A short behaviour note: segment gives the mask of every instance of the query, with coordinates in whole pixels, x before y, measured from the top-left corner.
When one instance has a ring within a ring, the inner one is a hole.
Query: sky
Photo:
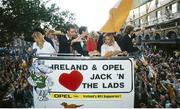
[[[120,0],[51,0],[48,4],[55,3],[63,10],[69,10],[70,12],[75,14],[75,19],[76,17],[75,23],[79,26],[86,26],[88,27],[88,31],[93,31],[91,30],[99,31],[104,24],[105,24],[109,17],[109,10]]]

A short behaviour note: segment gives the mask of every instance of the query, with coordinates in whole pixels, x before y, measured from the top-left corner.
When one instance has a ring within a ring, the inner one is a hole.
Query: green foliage
[[[41,22],[50,22],[51,25],[57,29],[62,29],[66,27],[67,23],[73,23],[74,19],[74,15],[68,11],[61,11],[59,7],[56,6],[56,4],[52,4],[50,7],[46,7],[46,3],[50,0],[48,0],[44,2],[40,2],[43,0],[3,0],[1,1],[2,7],[0,4],[0,46],[4,46],[12,40],[13,40],[14,36],[14,32],[16,34],[25,33],[25,37],[30,37],[34,28],[40,27]]]

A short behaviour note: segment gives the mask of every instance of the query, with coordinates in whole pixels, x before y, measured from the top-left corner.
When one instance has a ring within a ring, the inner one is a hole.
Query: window
[[[150,22],[151,21],[150,14],[147,18],[147,21]]]
[[[159,0],[159,3],[161,6],[166,4],[174,0]]]
[[[172,5],[172,13],[176,13],[177,11],[177,3],[176,3]]]
[[[171,10],[171,6],[172,5],[168,6],[164,9],[166,9],[165,12],[166,16],[169,17],[170,17],[171,13],[172,13]]]
[[[158,12],[156,10],[155,16],[156,14],[156,19],[158,19]]]
[[[157,18],[160,19],[161,17],[161,11],[158,11],[157,14]]]
[[[156,0],[156,7],[160,7],[160,3],[159,0]]]
[[[159,20],[161,17],[161,11],[156,11],[156,18]]]
[[[133,9],[132,16],[133,21],[135,18],[135,14]]]
[[[140,20],[140,25],[144,25],[142,24],[144,23],[142,17]]]
[[[150,7],[149,11],[151,11],[155,9],[156,9],[156,1],[154,0],[152,0],[150,4],[150,5],[149,9]]]
[[[151,15],[147,16],[147,19],[148,23],[151,21],[150,16]]]
[[[129,19],[133,20],[133,14],[134,14],[133,10],[131,10],[129,15]]]
[[[140,8],[140,16],[144,15],[145,13],[146,15],[146,3],[144,6],[143,4]]]
[[[146,5],[146,13],[148,13],[149,12],[151,3],[149,1]]]
[[[134,9],[134,18],[138,18],[139,16],[139,8],[135,8],[137,9]]]

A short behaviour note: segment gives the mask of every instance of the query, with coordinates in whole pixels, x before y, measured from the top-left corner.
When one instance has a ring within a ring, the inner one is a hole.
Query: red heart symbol
[[[78,71],[74,70],[76,71],[72,71],[70,74],[64,73],[62,73],[59,78],[59,83],[66,88],[72,91],[75,91],[81,84],[83,79],[83,75]]]

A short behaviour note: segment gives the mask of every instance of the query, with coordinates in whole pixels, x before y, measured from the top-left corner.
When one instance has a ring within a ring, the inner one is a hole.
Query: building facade
[[[139,35],[143,36],[144,39],[150,39],[154,40],[159,39],[161,40],[166,39],[179,39],[180,37],[180,0],[152,0],[142,5],[137,7],[132,10],[131,11],[129,15],[125,25],[130,24],[135,26]]]

